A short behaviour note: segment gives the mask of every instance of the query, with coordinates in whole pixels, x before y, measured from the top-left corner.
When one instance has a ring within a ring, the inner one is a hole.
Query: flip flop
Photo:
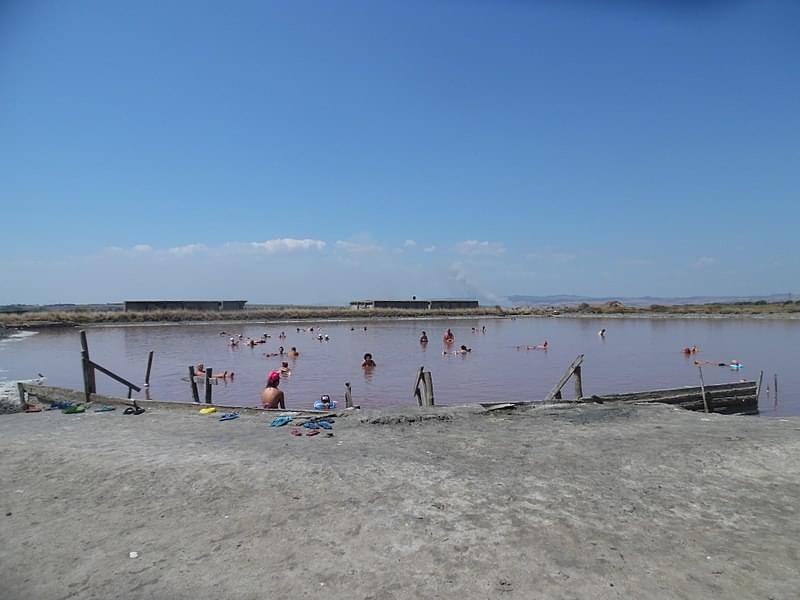
[[[217,411],[216,407],[211,406],[209,407],[203,408],[199,410],[199,414],[204,415],[211,414]]]
[[[283,426],[287,424],[293,420],[293,416],[280,416],[273,419],[270,424],[271,427],[279,427]]]
[[[309,429],[314,430],[318,430],[319,426],[317,422],[313,421],[310,421],[303,424],[303,427]]]
[[[86,409],[84,405],[80,404],[81,405],[71,406],[61,411],[64,414],[75,414],[84,413]]]
[[[305,435],[309,437],[318,435],[320,432],[317,428],[306,433],[307,434]]]
[[[301,436],[303,435],[302,432],[296,429],[294,429],[290,432],[292,436]]]
[[[102,406],[97,408],[92,412],[99,413],[104,412],[115,411],[117,407],[109,406]]]
[[[136,406],[128,406],[123,412],[124,415],[138,415],[142,414],[147,411],[144,410],[146,409]]]
[[[232,413],[226,413],[222,415],[219,419],[221,421],[226,421],[236,419],[240,417],[239,413],[234,412]]]
[[[317,425],[323,429],[327,430],[331,430],[332,429],[332,425],[329,421],[325,420],[319,420],[321,421],[317,421]]]
[[[62,401],[56,401],[51,403],[47,410],[59,410],[69,408],[74,405],[70,402]]]

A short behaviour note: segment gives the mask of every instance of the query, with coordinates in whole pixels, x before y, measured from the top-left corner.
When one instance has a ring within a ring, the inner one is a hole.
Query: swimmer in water
[[[236,341],[232,336],[229,340],[229,346],[234,347],[238,346],[238,341]]]
[[[471,348],[466,347],[465,345],[461,345],[461,347],[454,353],[461,354],[466,354],[471,352]]]
[[[443,337],[443,340],[445,344],[452,344],[454,341],[454,335],[449,327]]]
[[[606,335],[606,329],[604,328],[598,332],[598,335],[602,338],[604,338]]]
[[[422,344],[427,344],[429,340],[428,341],[428,337],[425,331],[422,331],[422,333],[419,339],[419,342]]]
[[[285,361],[281,363],[280,373],[283,375],[287,375],[291,373],[291,370],[289,366],[288,362]]]
[[[365,353],[363,359],[362,368],[369,369],[376,367],[376,364],[372,357],[371,353]]]
[[[299,353],[296,348],[297,347],[291,347],[291,348],[287,354],[290,358],[295,358],[299,357]]]

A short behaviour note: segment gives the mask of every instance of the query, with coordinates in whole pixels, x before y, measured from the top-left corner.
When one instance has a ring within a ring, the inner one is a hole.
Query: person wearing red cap
[[[283,391],[278,388],[280,381],[280,373],[276,371],[271,371],[268,376],[266,386],[261,395],[261,403],[263,408],[276,409],[278,408],[285,409],[285,401]]]

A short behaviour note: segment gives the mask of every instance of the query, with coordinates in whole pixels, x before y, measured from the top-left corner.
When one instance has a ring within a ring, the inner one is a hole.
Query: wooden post
[[[22,410],[26,409],[28,405],[25,399],[25,392],[24,385],[21,381],[17,383],[17,388],[20,400]]]
[[[197,384],[195,380],[195,371],[194,366],[189,366],[189,377],[191,388],[193,400],[196,403],[200,403],[199,394]]]
[[[146,371],[145,380],[145,387],[149,387],[149,383],[152,364],[153,359],[154,351],[150,351],[148,357],[147,367]]]
[[[353,404],[352,399],[351,385],[349,382],[345,382],[345,408],[352,408]]]
[[[96,385],[94,369],[91,364],[88,346],[88,342],[85,330],[80,330],[80,338],[82,350],[82,358],[85,358],[86,362],[86,373],[85,377],[88,382],[88,388],[86,401],[88,402],[89,398],[88,394],[96,393]]]
[[[212,368],[210,367],[206,369],[205,398],[205,404],[212,404],[212,386],[210,382],[212,378],[213,372]]]
[[[81,358],[84,387],[84,395],[86,404],[91,401],[91,381],[90,374],[91,370],[90,361],[89,362],[87,351],[83,350],[81,352]]]
[[[424,405],[423,396],[423,392],[420,388],[420,384],[423,380],[424,366],[421,366],[419,370],[415,379],[415,383],[412,392],[412,397],[416,398],[419,406],[421,407]]]
[[[582,378],[582,368],[580,365],[575,368],[574,372],[575,382],[575,389],[576,399],[579,400],[583,397]]]
[[[705,410],[706,413],[709,413],[709,407],[706,396],[704,381],[702,371],[702,367],[698,366],[698,368],[701,384],[701,392]]]
[[[425,406],[435,406],[431,371],[423,372],[424,395],[425,397]]]
[[[756,404],[758,404],[759,399],[762,386],[763,376],[763,369],[760,373],[756,394]]]
[[[778,383],[777,374],[774,374],[773,388],[774,394],[774,401],[777,405],[778,399]]]

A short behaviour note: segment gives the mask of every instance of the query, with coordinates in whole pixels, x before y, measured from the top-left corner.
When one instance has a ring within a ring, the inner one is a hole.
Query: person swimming
[[[295,358],[299,357],[299,353],[296,348],[297,347],[291,347],[291,348],[287,354],[290,358]]]
[[[283,375],[287,375],[291,373],[291,370],[289,366],[288,362],[284,361],[281,364],[280,373]]]
[[[234,347],[238,346],[239,342],[233,337],[230,337],[228,344],[229,346]]]
[[[546,351],[549,347],[549,343],[546,339],[542,344],[534,345],[520,345],[516,346],[517,350],[523,349],[528,350],[544,350]]]
[[[427,344],[429,340],[428,341],[428,337],[425,331],[422,331],[422,333],[419,339],[419,342],[422,344]]]
[[[685,347],[682,349],[682,353],[686,355],[696,354],[698,352],[698,348],[696,346],[692,346],[690,347]]]
[[[336,409],[337,405],[336,401],[332,400],[329,395],[323,394],[320,398],[314,402],[313,408],[316,410],[327,410]]]
[[[598,332],[598,334],[601,338],[606,336],[606,329],[604,328]]]
[[[461,354],[465,354],[470,353],[472,349],[467,347],[466,345],[461,345],[459,349],[455,353]]]
[[[449,327],[443,337],[443,340],[445,344],[452,344],[454,341],[454,335]]]
[[[363,359],[362,368],[373,368],[377,366],[373,358],[371,353],[365,353]]]
[[[228,372],[227,370],[222,373],[211,374],[211,379],[218,379],[225,380],[229,378],[233,380],[235,373],[233,372]],[[195,374],[208,376],[203,363],[198,363],[195,367]]]

